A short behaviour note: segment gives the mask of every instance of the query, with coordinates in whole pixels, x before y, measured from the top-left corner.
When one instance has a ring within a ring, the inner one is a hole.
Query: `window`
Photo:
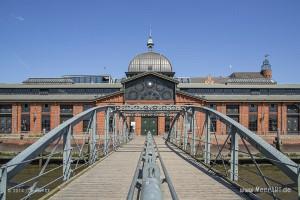
[[[44,112],[50,112],[50,108],[49,104],[43,104],[42,107],[42,112],[46,113]]]
[[[290,104],[292,105],[287,105],[287,128],[288,134],[299,134],[299,105],[295,104]]]
[[[277,104],[270,104],[269,107],[269,131],[277,131],[278,123],[278,118],[277,120],[278,112],[278,108]]]
[[[88,128],[90,124],[90,120],[86,119],[84,119],[83,122],[83,132],[87,132],[88,130]]]
[[[257,132],[255,131],[257,131],[258,121],[258,106],[255,104],[250,104],[249,107],[249,120],[248,124],[249,130]]]
[[[84,104],[83,107],[83,111],[85,111],[93,107],[93,105],[89,104]]]
[[[44,115],[43,113],[41,121],[42,123],[42,131],[45,132],[49,132],[50,130],[50,115]]]
[[[255,104],[250,104],[249,107],[249,113],[257,113],[258,111],[258,106]]]
[[[227,116],[233,119],[238,122],[239,122],[239,105],[226,105],[226,110]]]
[[[171,120],[170,116],[165,116],[165,131],[166,133],[169,132],[171,124]]]
[[[210,115],[211,122],[210,127],[211,132],[216,132],[217,130],[216,131],[217,126],[216,125],[217,121],[215,115]],[[216,104],[210,104],[209,107],[214,110],[217,110],[217,108]]]
[[[113,116],[109,117],[109,132],[112,132],[113,130],[113,117],[111,117]]]
[[[257,115],[251,115],[253,114],[249,115],[249,130],[253,131],[257,131]]]
[[[60,123],[62,123],[73,117],[73,105],[60,105]]]
[[[12,105],[0,105],[0,133],[11,133],[12,131]]]
[[[25,104],[22,104],[22,112],[29,112],[29,106],[26,102]]]
[[[30,115],[28,114],[21,114],[21,132],[29,132],[30,130]]]

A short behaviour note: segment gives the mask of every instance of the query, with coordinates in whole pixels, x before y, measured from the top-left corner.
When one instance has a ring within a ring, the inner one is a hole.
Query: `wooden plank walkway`
[[[168,147],[166,145],[161,137],[156,137],[155,139],[160,152],[160,154],[170,176],[175,189],[179,199],[188,200],[197,200],[201,199],[210,200],[231,199],[229,200],[240,199],[245,199],[245,197],[241,197],[238,191],[225,182],[220,178],[207,173],[205,168],[200,169],[194,166],[178,155]],[[189,159],[189,156],[187,156],[181,151],[176,148],[173,148],[178,151],[176,152],[187,158],[185,159]]]
[[[69,183],[50,198],[51,200],[65,199],[69,200],[94,199],[112,200],[116,199],[121,200],[126,198],[129,189],[137,164],[140,153],[142,150],[145,139],[145,137],[137,137],[132,141],[118,150],[119,151],[113,153],[90,169]],[[155,137],[156,142],[160,151],[161,156],[170,176],[176,191],[179,198],[184,200],[213,199],[246,199],[240,196],[237,191],[236,191],[218,177],[214,177],[206,172],[204,169],[200,169],[192,165],[169,148],[165,144],[161,137]],[[167,184],[165,182],[162,186],[162,193],[165,200],[171,198]],[[164,177],[162,169],[161,171],[161,178]]]
[[[107,158],[97,164],[92,168],[71,182],[49,199],[55,200],[59,200],[63,199],[70,200],[81,200],[85,199],[89,200],[96,199],[106,200],[115,199],[121,200],[126,198],[130,185],[132,181],[139,157],[142,150],[145,139],[145,137],[136,137],[135,139],[107,157]]]

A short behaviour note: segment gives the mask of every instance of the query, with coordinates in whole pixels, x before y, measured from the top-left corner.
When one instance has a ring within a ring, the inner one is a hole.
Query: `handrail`
[[[44,172],[52,156],[57,153],[54,152],[59,142],[63,140],[63,180],[65,181],[69,179],[73,169],[71,169],[71,163],[78,160],[82,158],[82,149],[86,142],[85,140],[82,144],[80,149],[75,140],[75,143],[78,148],[80,156],[77,160],[72,160],[72,154],[73,148],[71,142],[72,138],[74,139],[73,134],[72,136],[74,126],[83,120],[89,118],[90,122],[88,128],[88,141],[89,145],[88,152],[88,164],[93,164],[96,160],[98,156],[97,141],[97,112],[106,112],[104,135],[104,154],[107,154],[112,144],[113,150],[122,143],[128,141],[128,123],[126,122],[126,118],[124,114],[114,106],[97,106],[99,107],[94,107],[80,113],[64,122],[40,138],[8,162],[0,167],[1,171],[0,182],[0,199],[6,199],[7,182],[15,176],[20,171],[34,160],[41,159],[39,156],[47,147],[55,141],[55,145],[51,153],[47,156],[47,160],[39,175],[24,182],[19,185],[36,180],[30,191],[24,199],[28,199],[30,195],[34,194],[34,189],[37,183],[37,179],[50,171]],[[114,126],[112,134],[110,134],[108,129],[109,125],[109,117],[112,115],[114,122],[113,126]],[[76,164],[74,170],[78,169]],[[82,139],[86,140],[86,136]]]
[[[269,158],[271,162],[279,168],[290,178],[294,181],[297,182],[298,177],[297,164],[288,157],[269,144],[264,140],[260,137],[233,119],[213,109],[202,106],[188,106],[181,112],[186,112],[189,110],[200,111],[198,112],[206,113],[211,115],[215,115],[219,120],[228,125],[235,128],[236,132],[248,142],[252,145],[256,147],[258,151],[264,155],[265,157]],[[179,113],[173,121],[171,126],[174,126],[175,120],[183,113]],[[172,129],[171,130],[170,128],[167,139],[169,142]],[[286,163],[286,165],[282,165],[279,163]]]

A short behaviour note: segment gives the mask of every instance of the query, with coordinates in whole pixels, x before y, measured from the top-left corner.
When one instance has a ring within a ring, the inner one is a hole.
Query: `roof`
[[[262,78],[266,79],[265,78],[260,72],[236,72],[232,73],[230,76],[229,74],[229,78],[244,79],[251,79]]]
[[[178,81],[174,79],[164,75],[160,73],[154,72],[144,72],[142,73],[141,73],[132,77],[122,80],[121,83],[125,83],[139,78],[145,76],[149,75],[153,75],[169,81],[176,83],[176,84],[179,83]]]
[[[244,101],[246,102],[248,101],[257,102],[271,101],[276,102],[285,102],[289,101],[293,102],[298,101],[300,102],[300,95],[195,95],[208,100],[206,101],[221,102],[225,102],[223,101],[230,102]]]
[[[66,78],[29,78],[26,80],[22,82],[25,84],[72,84],[74,83],[72,79]]]
[[[233,85],[229,84],[228,85],[224,84],[213,84],[195,83],[179,83],[178,86],[180,88],[278,88],[283,89],[288,88],[286,89],[291,89],[295,88],[296,89],[300,88],[300,84],[285,84],[261,85],[257,84],[259,85],[240,84]]]
[[[164,55],[154,52],[150,51],[145,53],[139,54],[133,58],[130,62],[128,69],[128,72],[145,72],[149,71],[162,72],[172,72],[172,68],[171,63]]]
[[[2,84],[4,83],[0,84],[0,88],[121,88],[122,86],[122,84],[118,83],[85,83],[67,84]]]
[[[90,102],[104,95],[69,95],[64,94],[60,95],[0,95],[0,102],[5,102],[9,101],[16,102],[51,102],[55,101],[66,102],[86,102],[86,101]]]

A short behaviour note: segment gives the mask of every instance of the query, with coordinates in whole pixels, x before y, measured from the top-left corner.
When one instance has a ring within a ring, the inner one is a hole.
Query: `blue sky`
[[[55,77],[67,74],[111,74],[115,77],[122,77],[127,70],[129,62],[136,54],[146,51],[146,44],[150,23],[152,26],[152,33],[155,44],[155,51],[162,53],[170,59],[177,76],[202,76],[211,75],[215,76],[228,75],[233,71],[259,71],[265,54],[270,54],[270,61],[272,65],[274,79],[281,83],[300,83],[300,0],[209,0],[185,0],[131,0],[68,0],[0,0],[0,82],[20,82],[29,77]]]

